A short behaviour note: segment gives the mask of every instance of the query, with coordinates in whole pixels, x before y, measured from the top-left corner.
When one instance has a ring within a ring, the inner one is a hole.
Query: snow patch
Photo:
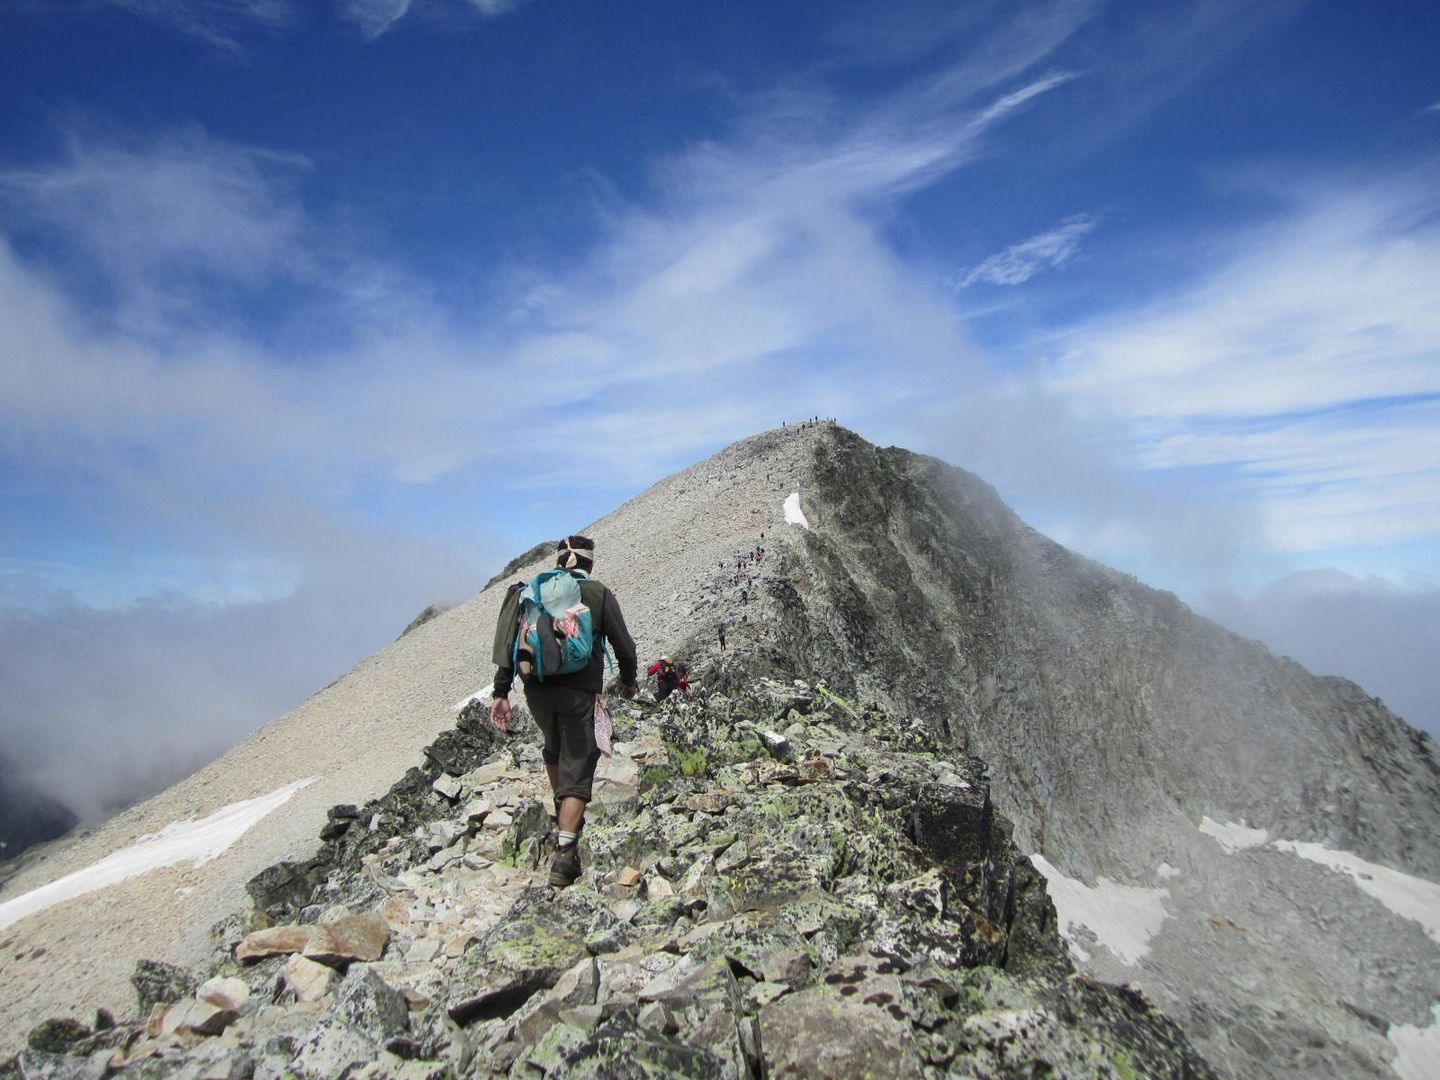
[[[1156,875],[1160,880],[1170,880],[1183,874],[1181,870],[1163,861],[1157,868]]]
[[[491,697],[493,690],[493,683],[485,686],[479,690],[458,702],[452,706],[452,711],[457,712],[461,711],[469,705],[476,702],[483,702],[487,700]]]
[[[1440,942],[1440,885],[1363,859],[1347,851],[1331,849],[1316,843],[1278,840],[1272,846],[1278,850],[1288,852],[1353,878],[1358,887],[1396,914],[1418,922],[1433,941]],[[1428,1075],[1440,1078],[1440,1068]]]
[[[156,869],[186,862],[199,866],[219,856],[255,824],[317,778],[311,777],[296,781],[271,793],[228,805],[203,819],[171,823],[157,833],[143,836],[131,845],[87,867],[0,905],[0,929],[53,905],[109,886]]]
[[[1049,894],[1056,909],[1062,935],[1066,937],[1073,955],[1083,962],[1091,958],[1071,937],[1076,927],[1084,927],[1122,963],[1135,967],[1149,951],[1149,942],[1159,931],[1168,916],[1162,901],[1169,895],[1166,887],[1148,888],[1122,885],[1102,876],[1094,887],[1067,877],[1040,855],[1035,853],[1030,860],[1046,879]]]
[[[785,498],[783,505],[784,518],[787,523],[799,525],[807,529],[811,527],[801,508],[799,491],[795,491]]]
[[[1392,1025],[1388,1032],[1388,1038],[1395,1050],[1395,1056],[1391,1063],[1392,1070],[1404,1080],[1436,1080],[1440,1075],[1440,1003],[1432,1006],[1432,1023],[1426,1027],[1411,1025]]]
[[[1205,815],[1199,826],[1200,831],[1216,840],[1228,855],[1263,846],[1269,839],[1268,831],[1261,829],[1253,829],[1239,823],[1217,823]]]

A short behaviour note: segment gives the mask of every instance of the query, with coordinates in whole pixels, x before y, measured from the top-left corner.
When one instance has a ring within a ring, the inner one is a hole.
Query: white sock
[[[558,846],[563,847],[567,847],[576,843],[579,833],[562,830],[558,830]]]

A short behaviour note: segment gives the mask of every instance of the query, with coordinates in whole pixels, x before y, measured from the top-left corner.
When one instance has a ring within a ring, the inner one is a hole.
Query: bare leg
[[[586,801],[576,796],[569,796],[563,799],[560,809],[558,822],[560,831],[571,832],[578,832],[582,826],[586,808]]]

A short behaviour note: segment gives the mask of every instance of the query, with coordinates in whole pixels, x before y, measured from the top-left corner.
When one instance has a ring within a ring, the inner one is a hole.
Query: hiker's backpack
[[[589,664],[594,645],[591,611],[582,601],[579,581],[570,570],[558,568],[539,574],[531,583],[519,587],[517,611],[517,627],[512,656],[512,669],[524,675],[532,675],[539,680],[581,671]]]

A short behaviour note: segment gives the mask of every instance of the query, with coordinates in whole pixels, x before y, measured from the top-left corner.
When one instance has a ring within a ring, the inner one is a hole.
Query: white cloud
[[[1019,108],[1033,99],[1078,77],[1078,72],[1060,71],[1048,75],[1004,96],[987,107],[974,121],[978,125],[984,126]]]
[[[489,19],[507,15],[518,9],[525,0],[341,0],[339,11],[341,17],[353,23],[367,40],[375,40],[412,12],[424,12],[440,18],[457,18],[470,14]]]
[[[1210,267],[1197,282],[1138,309],[1123,309],[1062,334],[1048,385],[1100,415],[1117,416],[1141,431],[1144,462],[1155,469],[1227,467],[1257,496],[1264,510],[1268,540],[1277,549],[1300,551],[1352,544],[1381,544],[1440,534],[1440,448],[1433,397],[1440,393],[1440,315],[1429,283],[1440,279],[1440,201],[1426,184],[1387,183],[1315,191],[1281,223],[1238,239],[1233,255]]]
[[[247,27],[257,27],[274,30],[287,25],[294,16],[290,0],[106,0],[111,4],[139,16],[169,24],[184,33],[200,38],[229,51],[240,51],[239,35]]]
[[[1024,283],[1042,271],[1062,266],[1074,257],[1084,236],[1096,227],[1098,219],[1088,214],[1080,214],[1066,219],[1056,228],[1029,238],[987,258],[960,276],[955,283],[960,289],[981,282],[999,285],[1016,285]]]
[[[97,139],[81,129],[66,131],[64,160],[46,168],[0,170],[0,205],[20,228],[40,228],[55,241],[71,280],[84,278],[118,300],[132,322],[153,330],[197,304],[197,292],[210,298],[217,284],[256,289],[281,279],[315,277],[320,271],[311,252],[305,216],[293,194],[293,185],[308,167],[303,158],[222,142],[193,127],[148,140]]]
[[[406,15],[411,6],[411,0],[345,0],[341,9],[341,16],[354,22],[365,38],[373,39],[381,35],[397,21]]]

